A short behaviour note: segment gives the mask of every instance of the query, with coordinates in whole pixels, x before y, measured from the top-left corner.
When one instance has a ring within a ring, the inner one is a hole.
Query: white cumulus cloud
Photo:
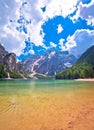
[[[54,44],[56,43],[50,42],[50,47],[53,48],[51,47],[56,47],[58,45]]]
[[[30,37],[31,41],[32,42],[37,46],[41,46],[45,48],[47,48],[46,47],[43,42],[44,42],[44,38],[43,40],[45,34],[43,32],[41,26],[44,22],[50,18],[52,18],[59,15],[66,17],[68,14],[72,13],[75,9],[76,3],[77,5],[77,0],[72,0],[71,2],[68,0],[56,0],[58,1],[52,0],[35,0],[33,1],[29,0],[23,1],[25,0],[11,0],[13,1],[7,0],[1,0],[0,3],[0,34],[1,32],[0,38],[0,42],[4,44],[5,48],[10,52],[13,51],[18,55],[22,54],[25,47],[25,43],[24,42],[26,38]],[[20,16],[24,17],[24,19],[31,22],[32,23],[28,24],[24,22],[24,24],[22,23],[18,23],[17,21],[20,17]],[[15,29],[18,27],[26,28],[27,33],[26,35],[23,31],[19,32]],[[58,29],[58,33],[59,33],[64,30],[63,29],[59,24]],[[46,6],[46,11],[43,13],[41,10],[42,7]],[[9,23],[10,19],[12,21]],[[54,46],[55,46],[55,44],[51,44]]]
[[[74,21],[77,20],[79,17],[87,21],[87,24],[90,25],[94,26],[94,0],[90,0],[92,1],[88,4],[84,4],[80,1],[79,5],[77,6],[77,10],[76,14],[72,17],[70,18]]]
[[[59,24],[57,28],[57,34],[61,33],[63,30],[63,28],[61,24]]]
[[[56,16],[61,16],[66,17],[70,14],[74,12],[77,8],[76,6],[79,0],[35,0],[1,0],[0,3],[0,42],[4,45],[6,49],[10,52],[12,51],[16,53],[17,55],[18,56],[22,54],[25,47],[26,47],[25,42],[25,38],[26,40],[29,36],[31,41],[31,42],[35,44],[35,46],[41,46],[47,49],[46,45],[44,45],[44,38],[45,34],[43,31],[41,26],[49,19],[53,18]],[[88,31],[86,30],[82,31],[81,29],[80,33],[79,31],[76,31],[74,35],[72,37],[68,37],[67,40],[66,46],[63,44],[64,40],[63,37],[61,40],[60,38],[59,45],[61,46],[62,50],[66,49],[66,47],[72,48],[78,45],[78,41],[80,45],[81,43],[80,38],[87,36],[88,39],[87,40],[92,37],[93,32],[88,33]],[[81,18],[86,19],[88,24],[90,24],[94,25],[94,14],[91,12],[94,12],[93,4],[94,0],[92,0],[92,2],[87,6],[88,5],[84,5],[80,2],[79,7],[78,5],[78,10],[75,16],[77,18],[76,19],[80,16]],[[58,34],[62,32],[63,31],[63,27],[59,24],[57,30],[57,32]],[[50,45],[54,47],[58,46],[55,44],[56,43],[50,42]],[[18,19],[21,17],[25,18],[19,23],[18,24]],[[45,12],[44,12],[40,9],[43,7],[45,7]],[[77,40],[76,36],[78,32],[79,34],[79,39]],[[25,33],[22,29],[21,31],[22,27],[26,32],[28,33]],[[17,29],[17,26],[20,30],[20,33]],[[34,55],[34,51],[32,49],[31,51]],[[84,10],[87,13],[83,13]],[[83,37],[80,36],[83,35]],[[82,40],[84,41],[83,43],[86,41]],[[72,40],[72,44],[71,42]]]
[[[75,54],[78,58],[83,52],[87,51],[85,50],[87,49],[93,45],[94,45],[94,30],[82,29],[81,30],[77,30],[70,38],[70,35],[67,39],[66,46],[68,49],[69,51],[70,49],[70,53]]]
[[[66,45],[64,43],[65,39],[61,38],[59,41],[59,45],[62,51],[64,51],[68,50],[68,46],[67,48]]]
[[[45,19],[52,18],[56,16],[60,16],[58,15],[65,17],[69,15],[71,13],[73,13],[76,8],[76,4],[78,3],[78,0],[70,0],[72,1],[68,0],[49,0],[49,2],[47,2],[46,6],[46,10],[44,14],[43,15],[44,20]]]

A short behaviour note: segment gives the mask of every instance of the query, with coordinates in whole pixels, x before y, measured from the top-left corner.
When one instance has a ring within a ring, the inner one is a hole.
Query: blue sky
[[[11,0],[13,1],[5,0],[0,0],[0,41],[7,51],[16,53],[18,60],[19,60],[30,57],[32,55],[40,54],[44,54],[46,51],[53,50],[69,51],[69,53],[74,55],[78,57],[80,55],[88,48],[94,44],[94,0],[70,0],[65,0],[33,0]]]

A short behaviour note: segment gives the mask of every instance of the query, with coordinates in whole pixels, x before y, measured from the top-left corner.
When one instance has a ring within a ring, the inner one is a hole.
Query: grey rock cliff
[[[26,71],[30,76],[31,74],[31,77],[36,74],[52,75],[54,75],[61,71],[65,70],[65,69],[70,67],[74,64],[76,60],[75,56],[71,55],[70,55],[67,53],[59,51],[50,51],[46,53],[44,54],[46,55],[39,55],[33,56],[29,58],[22,61],[22,63],[26,69]]]
[[[2,45],[0,43],[0,63],[3,64],[5,64],[3,62],[4,58],[8,53]]]
[[[8,53],[4,58],[4,64],[6,67],[7,72],[8,71],[17,70],[16,58],[16,54],[14,53]]]
[[[3,65],[5,73],[7,74],[7,77],[11,77],[9,76],[10,74],[10,72],[15,72],[15,76],[16,74],[20,75],[20,73],[23,78],[25,74],[24,72],[24,68],[23,67],[25,66],[21,65],[23,64],[17,63],[16,58],[16,54],[14,53],[8,53],[2,45],[0,43],[0,64]]]

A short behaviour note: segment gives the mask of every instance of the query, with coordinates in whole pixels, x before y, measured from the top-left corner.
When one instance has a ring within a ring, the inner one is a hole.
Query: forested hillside
[[[93,78],[94,76],[94,46],[91,47],[84,53],[82,55],[72,67],[56,75],[56,79],[71,79],[86,78]]]

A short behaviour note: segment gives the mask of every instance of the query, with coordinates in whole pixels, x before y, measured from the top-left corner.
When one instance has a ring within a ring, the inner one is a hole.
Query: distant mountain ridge
[[[46,76],[53,76],[57,74],[59,72],[63,71],[68,68],[72,66],[76,61],[77,60],[75,56],[74,55],[70,55],[67,51],[61,51],[51,50],[47,52],[43,55],[35,55],[18,63],[17,64],[16,55],[15,53],[8,53],[0,43],[0,57],[1,73],[5,73],[3,74],[5,75],[0,76],[1,78],[4,77],[18,78],[23,77],[33,78],[36,77],[41,77],[38,75],[41,75],[45,77]],[[1,71],[3,70],[3,72]],[[2,68],[3,66],[3,69]]]
[[[94,78],[94,45],[88,49],[87,50],[87,51],[82,54],[82,55],[72,67],[68,69],[63,72],[59,73],[56,75],[56,79],[70,79],[85,78]]]
[[[55,75],[59,72],[64,70],[72,66],[76,61],[77,60],[75,56],[71,55],[68,54],[68,52],[56,51],[49,51],[43,55],[36,55],[24,60],[21,62],[24,66],[24,67],[29,75],[30,76],[32,77],[33,76],[37,74],[50,75]]]

